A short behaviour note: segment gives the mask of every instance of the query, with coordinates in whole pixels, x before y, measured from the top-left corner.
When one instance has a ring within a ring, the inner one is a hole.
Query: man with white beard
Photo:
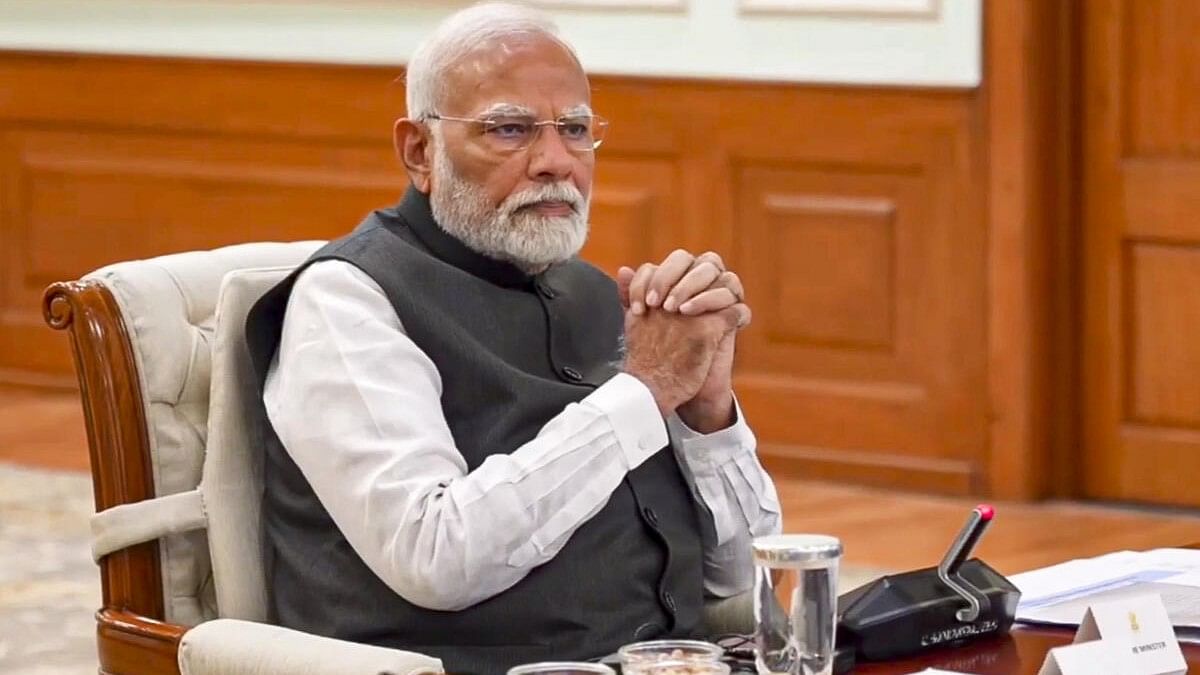
[[[576,257],[586,238],[592,174],[607,122],[592,112],[588,81],[574,53],[542,13],[494,2],[469,8],[449,18],[418,50],[408,65],[408,116],[395,124],[395,146],[412,184],[398,206],[373,212],[351,234],[327,245],[258,303],[247,322],[247,339],[262,385],[267,419],[264,518],[267,563],[275,621],[307,632],[440,656],[451,673],[502,673],[517,662],[597,658],[633,641],[702,635],[704,603],[741,594],[751,587],[750,538],[780,529],[779,503],[731,392],[735,332],[750,320],[739,280],[716,255],[676,251],[661,263],[621,269],[618,284]]]

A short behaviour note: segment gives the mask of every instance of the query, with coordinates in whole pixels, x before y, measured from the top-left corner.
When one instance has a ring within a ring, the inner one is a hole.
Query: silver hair
[[[524,35],[542,35],[550,37],[561,43],[578,60],[574,50],[558,37],[558,27],[548,14],[524,5],[506,2],[484,2],[459,11],[445,19],[431,35],[420,44],[409,61],[406,73],[407,90],[406,94],[407,116],[414,120],[438,112],[437,108],[446,93],[445,81],[448,70],[464,57],[480,46],[504,37]]]

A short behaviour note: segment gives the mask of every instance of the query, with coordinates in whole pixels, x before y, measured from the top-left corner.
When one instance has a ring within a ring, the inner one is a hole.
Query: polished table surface
[[[1071,643],[1074,635],[1074,629],[1051,629],[1016,625],[1009,636],[987,640],[957,648],[936,651],[923,658],[876,664],[861,664],[852,671],[856,675],[897,675],[918,672],[927,668],[932,668],[981,675],[1037,675],[1049,649]],[[1190,668],[1200,668],[1200,645],[1182,644],[1183,651]]]

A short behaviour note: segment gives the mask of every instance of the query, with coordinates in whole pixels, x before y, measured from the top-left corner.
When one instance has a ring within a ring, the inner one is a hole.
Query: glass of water
[[[759,675],[832,675],[834,655],[838,569],[842,551],[838,538],[824,535],[796,534],[761,537],[753,541],[753,553],[755,565],[754,610],[756,625],[756,664]]]

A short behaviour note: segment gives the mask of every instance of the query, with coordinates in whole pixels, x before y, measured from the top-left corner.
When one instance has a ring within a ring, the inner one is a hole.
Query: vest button
[[[668,591],[663,591],[661,598],[663,603],[670,612],[673,613],[676,611],[676,604],[673,595]]]
[[[566,366],[561,369],[561,371],[564,377],[568,380],[574,382],[583,382],[583,375],[576,369],[570,366]]]
[[[657,527],[659,521],[656,512],[650,507],[645,507],[643,510],[643,514],[647,522],[653,527]]]

